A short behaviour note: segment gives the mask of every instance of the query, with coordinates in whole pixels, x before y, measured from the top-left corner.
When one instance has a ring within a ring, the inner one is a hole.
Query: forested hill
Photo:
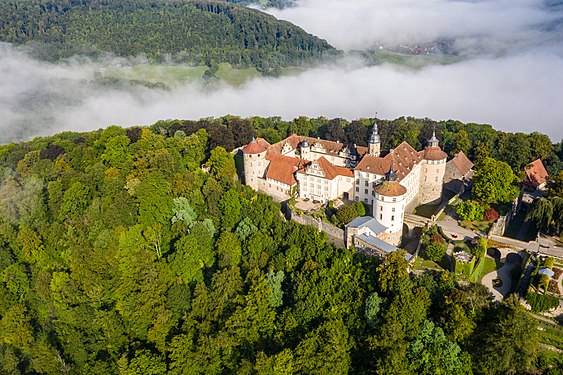
[[[110,374],[131,375],[179,374],[462,374],[554,374],[561,361],[539,345],[537,323],[513,298],[502,304],[492,303],[490,292],[480,284],[457,282],[452,272],[409,274],[403,252],[392,253],[384,262],[330,245],[325,234],[310,226],[301,226],[280,216],[280,207],[272,199],[236,182],[233,155],[212,143],[212,130],[233,134],[234,147],[245,143],[254,135],[248,119],[226,118],[207,129],[201,128],[189,135],[162,122],[145,129],[112,127],[89,133],[65,133],[28,142],[0,146],[0,374]]]
[[[145,54],[153,61],[172,60],[201,65],[216,62],[228,62],[236,66],[277,67],[300,65],[336,52],[327,42],[307,33],[300,28],[288,22],[279,20],[260,11],[221,1],[209,0],[118,0],[8,0],[0,2],[0,40],[18,45],[33,44],[39,57],[50,60],[54,60],[78,54],[97,55],[104,52],[110,52],[120,56],[134,56]]]

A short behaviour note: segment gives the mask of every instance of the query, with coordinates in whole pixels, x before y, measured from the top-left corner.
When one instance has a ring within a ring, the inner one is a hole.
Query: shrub
[[[550,277],[548,275],[542,274],[541,276],[540,274],[538,285],[539,288],[542,288],[547,291],[548,286],[550,281]]]
[[[482,205],[475,201],[468,200],[458,204],[456,208],[456,212],[462,221],[482,221],[484,213],[485,213],[485,209]]]
[[[436,243],[429,243],[426,247],[426,255],[427,257],[435,262],[439,262],[446,254],[446,245],[444,244],[439,243],[435,242]]]
[[[357,202],[353,204],[354,209],[355,209],[357,217],[358,216],[365,216],[366,214],[366,210],[365,206],[363,202]]]
[[[436,243],[445,244],[445,241],[443,237],[438,233],[435,233],[431,236],[430,241],[432,243]]]
[[[553,257],[549,257],[545,260],[544,267],[551,269],[553,269],[554,263],[554,259]]]
[[[543,295],[528,291],[526,295],[526,300],[531,306],[533,312],[544,312],[556,307],[559,303],[559,298],[554,296],[547,295]]]
[[[484,220],[490,222],[496,222],[499,218],[499,214],[494,208],[490,208],[486,210],[483,217]]]
[[[356,209],[352,206],[345,206],[341,208],[340,208],[333,217],[334,224],[338,226],[342,226],[348,223],[358,216],[357,213]]]

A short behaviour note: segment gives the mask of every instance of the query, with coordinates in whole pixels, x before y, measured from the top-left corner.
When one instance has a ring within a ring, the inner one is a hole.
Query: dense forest
[[[0,2],[0,41],[31,46],[35,55],[48,60],[56,60],[78,54],[93,56],[108,53],[126,57],[144,54],[152,61],[168,61],[183,62],[197,65],[227,62],[237,67],[250,66],[266,69],[300,65],[337,53],[327,42],[307,33],[298,27],[286,21],[280,21],[262,12],[222,1],[208,0],[125,0],[121,1],[97,0],[9,0]]]
[[[279,205],[236,181],[233,156],[218,144],[226,141],[229,149],[243,144],[256,133],[275,139],[312,122],[303,119],[275,125],[272,119],[224,118],[199,122],[164,121],[147,128],[123,129],[115,126],[89,133],[64,133],[23,143],[0,146],[0,370],[7,374],[222,374],[335,374],[358,373],[395,374],[450,374],[561,373],[562,359],[539,347],[537,321],[511,298],[501,305],[492,303],[490,294],[482,285],[460,282],[449,272],[409,274],[403,252],[392,253],[384,262],[330,245],[324,234],[282,218]],[[387,146],[400,129],[381,127]],[[322,136],[336,130],[326,120]],[[310,127],[306,134],[320,134],[321,128]],[[352,138],[349,124],[340,131]],[[420,124],[421,138],[430,125]],[[271,127],[255,126],[270,121]]]
[[[474,163],[489,157],[505,162],[510,165],[516,174],[522,175],[524,166],[537,158],[541,158],[551,176],[556,176],[563,168],[563,140],[552,141],[547,135],[537,132],[527,133],[514,133],[499,131],[487,124],[464,123],[452,120],[438,122],[427,118],[402,117],[392,120],[377,120],[382,150],[390,150],[405,140],[418,151],[425,147],[434,130],[439,139],[441,148],[451,156],[462,150]],[[227,116],[222,118],[181,121],[177,120],[162,121],[152,126],[159,132],[169,135],[180,129],[189,135],[202,128],[207,130],[212,146],[221,146],[230,151],[237,145],[248,143],[254,133],[258,137],[263,137],[271,143],[277,142],[294,133],[301,135],[331,140],[353,145],[367,146],[369,135],[375,119],[366,118],[350,121],[340,118],[328,119],[323,117],[315,118],[300,117],[286,122],[278,117],[265,118],[255,117],[244,119]]]

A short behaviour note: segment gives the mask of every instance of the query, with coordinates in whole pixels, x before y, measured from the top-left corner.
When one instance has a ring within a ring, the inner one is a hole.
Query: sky
[[[152,89],[140,86],[108,87],[94,83],[95,72],[116,61],[94,62],[81,59],[54,64],[32,60],[24,51],[0,43],[0,143],[68,130],[87,131],[114,124],[126,126],[151,124],[161,119],[192,119],[229,114],[244,116],[279,116],[289,119],[302,115],[346,118],[350,120],[362,117],[396,118],[402,116],[428,117],[438,120],[455,119],[466,122],[489,123],[499,130],[528,132],[539,131],[548,134],[554,142],[563,139],[563,67],[562,6],[552,0],[551,7],[540,1],[500,0],[466,1],[424,0],[300,0],[295,8],[282,10],[272,9],[266,10],[277,17],[289,20],[343,50],[358,50],[443,40],[450,40],[464,58],[459,62],[447,65],[431,65],[415,69],[389,64],[370,66],[360,59],[348,57],[332,64],[319,66],[297,75],[276,78],[258,78],[238,87],[220,86],[211,90],[196,85],[184,84],[170,90]]]

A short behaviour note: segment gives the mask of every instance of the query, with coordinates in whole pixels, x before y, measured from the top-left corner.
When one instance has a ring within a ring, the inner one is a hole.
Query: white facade
[[[386,196],[379,194],[376,191],[373,210],[373,215],[376,220],[387,228],[386,232],[391,233],[397,233],[402,231],[406,202],[405,195],[393,197]]]
[[[256,190],[258,189],[259,179],[264,177],[265,172],[269,162],[266,159],[266,151],[264,150],[263,152],[255,154],[248,154],[244,153],[243,155],[244,169],[245,183],[250,186]]]

